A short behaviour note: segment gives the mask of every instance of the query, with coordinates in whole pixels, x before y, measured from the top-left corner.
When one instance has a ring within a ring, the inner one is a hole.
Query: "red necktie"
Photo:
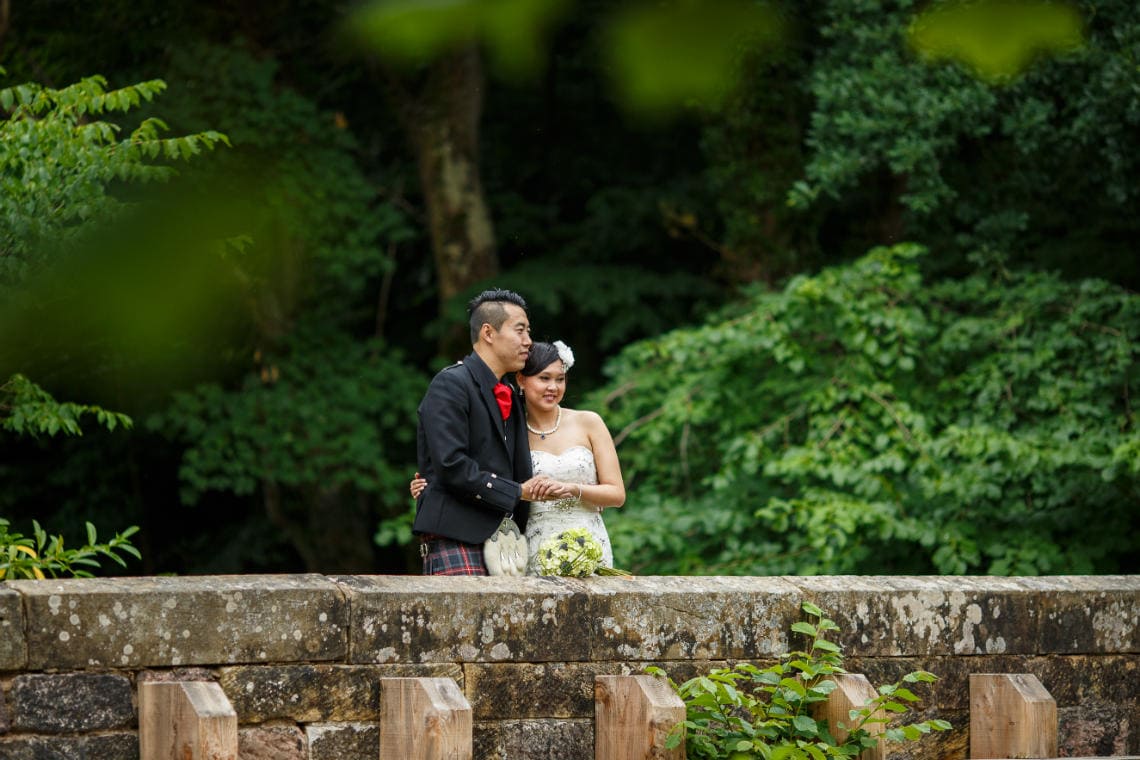
[[[493,391],[501,411],[502,417],[505,421],[509,417],[512,406],[512,393],[510,387],[501,382],[494,386]]]

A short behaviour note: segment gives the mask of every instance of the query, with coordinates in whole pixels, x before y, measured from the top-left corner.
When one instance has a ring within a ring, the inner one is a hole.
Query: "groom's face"
[[[532,341],[530,335],[530,326],[525,310],[513,304],[504,304],[507,317],[498,331],[494,332],[493,348],[496,356],[505,372],[516,372],[522,369],[528,357]]]

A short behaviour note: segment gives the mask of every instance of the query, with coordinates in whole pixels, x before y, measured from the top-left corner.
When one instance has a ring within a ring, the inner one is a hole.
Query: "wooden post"
[[[826,702],[819,703],[814,712],[817,721],[826,721],[830,732],[841,743],[849,734],[854,722],[850,717],[850,711],[860,709],[878,696],[878,692],[863,674],[837,674],[830,677],[837,685]],[[881,737],[875,747],[864,750],[858,757],[862,760],[882,760],[885,756],[884,743]],[[865,724],[864,728],[871,734],[883,734],[887,725],[877,722]],[[877,710],[873,717],[881,718],[885,717],[885,711]],[[840,724],[846,727],[841,729]]]
[[[380,738],[380,760],[471,760],[473,756],[473,719],[471,706],[455,682],[448,678],[382,678]]]
[[[139,684],[139,732],[140,760],[238,760],[237,716],[218,683],[203,681],[180,681],[168,682],[144,681]]]
[[[621,676],[595,676],[595,760],[685,760],[684,741],[672,750],[665,749],[665,739],[677,724],[684,721],[686,714],[685,704],[664,679],[649,675]]]
[[[970,758],[1052,758],[1057,756],[1057,741],[1058,721],[1055,701],[1035,676],[1030,674],[970,674],[969,679],[970,701]]]

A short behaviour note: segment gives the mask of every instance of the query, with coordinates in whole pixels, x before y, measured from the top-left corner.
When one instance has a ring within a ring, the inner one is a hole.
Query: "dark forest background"
[[[54,398],[129,415],[130,429],[82,416],[82,436],[16,424],[22,398],[7,384],[0,444],[0,515],[28,534],[32,519],[80,544],[85,520],[106,533],[140,525],[131,573],[418,572],[409,532],[417,402],[433,371],[465,354],[464,302],[487,285],[513,288],[528,298],[536,338],[566,340],[578,357],[565,403],[601,411],[616,439],[630,494],[624,510],[606,512],[620,565],[641,573],[1072,573],[1137,571],[1140,443],[1130,402],[1137,394],[1140,113],[1140,13],[1132,1],[1004,4],[1012,22],[993,30],[986,5],[840,0],[800,3],[455,2],[430,13],[415,2],[363,8],[322,0],[229,3],[140,0],[80,4],[42,0],[2,4],[0,90],[28,83],[58,91],[100,74],[108,92],[162,79],[113,111],[85,110],[39,154],[8,124],[0,244],[0,379],[21,373]],[[130,153],[131,133],[155,117],[166,125],[172,154]],[[95,161],[68,149],[93,122],[122,127]],[[144,166],[175,167],[177,177],[153,182]],[[79,103],[101,97],[97,81],[73,95]],[[1,109],[17,114],[18,92]]]

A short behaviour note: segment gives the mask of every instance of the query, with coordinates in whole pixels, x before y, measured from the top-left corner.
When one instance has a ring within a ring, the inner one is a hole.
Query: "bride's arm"
[[[593,412],[581,411],[594,457],[598,481],[597,485],[585,485],[581,487],[581,499],[583,503],[601,508],[606,507],[619,507],[624,504],[626,495],[620,465],[612,437],[601,417]]]

